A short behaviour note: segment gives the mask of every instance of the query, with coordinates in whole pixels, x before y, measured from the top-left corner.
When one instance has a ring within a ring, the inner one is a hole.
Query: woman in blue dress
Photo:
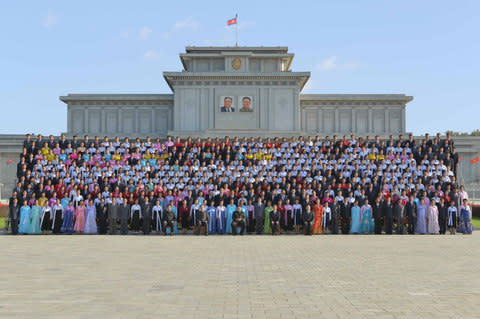
[[[234,203],[234,199],[231,199],[230,202],[231,203],[227,205],[226,210],[226,233],[231,234],[232,232],[231,224],[233,220],[232,218],[235,211],[237,207],[236,206]]]
[[[421,198],[418,206],[417,207],[417,219],[416,232],[422,234],[426,234],[427,231],[426,226],[426,219],[427,207],[425,204],[424,198]]]
[[[459,233],[468,234],[472,234],[473,230],[473,227],[471,217],[471,209],[466,198],[463,201],[463,205],[460,206],[460,213],[459,224],[457,230]]]
[[[223,203],[223,200],[220,200],[219,205],[216,209],[216,230],[218,234],[224,234],[226,231],[226,208]]]
[[[354,204],[351,208],[351,224],[350,233],[352,233],[356,234],[360,233],[360,208],[358,205],[358,200],[355,200]]]
[[[374,221],[372,217],[372,208],[370,204],[369,206],[368,199],[365,199],[364,205],[361,208],[360,214],[361,216],[361,222],[360,233],[364,233],[366,234],[374,232]]]
[[[208,219],[208,233],[216,233],[216,209],[214,205],[214,200],[212,200],[210,201],[210,205],[207,209]]]
[[[28,233],[31,234],[42,234],[42,232],[40,226],[40,222],[42,214],[42,208],[39,204],[38,200],[35,200],[34,204],[31,209],[31,220],[29,229]]]
[[[74,232],[74,213],[75,209],[73,205],[73,201],[69,201],[68,205],[64,210],[64,215],[61,230],[62,233],[70,233],[70,234]]]
[[[23,234],[27,234],[29,230],[30,226],[31,213],[31,209],[26,200],[25,200],[23,205],[20,210],[20,220],[19,224],[18,233]]]
[[[84,232],[86,234],[95,234],[97,233],[96,212],[96,208],[94,204],[92,199],[90,199],[86,208],[86,214]]]

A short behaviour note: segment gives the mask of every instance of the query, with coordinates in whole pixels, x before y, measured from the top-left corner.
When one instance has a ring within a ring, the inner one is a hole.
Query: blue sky
[[[239,45],[287,46],[296,55],[291,70],[312,72],[304,93],[401,93],[414,96],[414,101],[407,105],[407,130],[416,134],[442,132],[446,130],[469,131],[479,128],[480,104],[477,96],[480,86],[480,1],[275,1],[127,1],[1,1],[0,6],[0,69],[1,119],[0,134],[29,132],[58,134],[66,130],[66,106],[57,97],[71,93],[170,93],[161,72],[182,70],[178,55],[187,45],[235,45],[235,27],[226,27],[226,21],[239,13]]]

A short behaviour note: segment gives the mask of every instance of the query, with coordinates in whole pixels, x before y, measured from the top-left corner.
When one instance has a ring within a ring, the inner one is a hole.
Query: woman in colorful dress
[[[86,207],[86,213],[85,222],[84,233],[87,234],[95,234],[97,233],[96,212],[96,208],[94,204],[92,199],[90,199],[87,206]]]
[[[163,214],[163,208],[160,204],[160,200],[158,198],[155,202],[155,204],[152,209],[152,215],[154,222],[154,228],[158,234],[159,233],[162,232]],[[186,200],[183,201],[184,205],[185,205]],[[184,232],[184,234],[186,230],[182,228]],[[183,217],[182,219],[182,224],[183,222]]]
[[[450,231],[451,236],[452,235],[455,235],[457,225],[457,221],[458,211],[454,201],[452,200],[450,203],[450,205],[447,211],[447,225]]]
[[[208,233],[216,233],[216,209],[214,205],[214,200],[211,200],[208,207],[207,206],[206,212],[208,215]]]
[[[61,230],[61,227],[63,222],[62,218],[63,214],[63,207],[61,203],[60,199],[57,198],[56,202],[52,207],[53,220],[52,225],[52,232],[55,234],[59,234]]]
[[[319,198],[318,198],[314,206],[313,205],[314,221],[312,233],[315,234],[321,234],[322,232],[322,223],[324,211],[323,212],[323,207]]]
[[[75,217],[74,231],[79,233],[83,233],[85,225],[85,215],[86,207],[84,203],[84,199],[80,200],[75,212],[74,218]]]
[[[141,205],[140,207],[139,202],[138,198],[137,198],[131,208],[131,220],[130,227],[133,232],[137,232],[137,234],[140,230],[140,223],[141,209]]]
[[[361,210],[358,204],[358,200],[355,200],[353,205],[351,208],[351,224],[350,233],[357,234],[361,233]]]
[[[27,234],[29,230],[30,226],[31,214],[31,209],[29,205],[28,207],[28,202],[29,201],[25,200],[22,207],[20,209],[20,220],[19,224],[18,233],[23,234]]]
[[[416,232],[422,234],[426,234],[427,232],[426,222],[427,212],[427,206],[423,197],[422,197],[417,207],[417,215]]]
[[[269,199],[269,201],[267,201],[267,205],[265,208],[265,216],[264,225],[264,229],[263,233],[267,234],[271,234],[272,232],[270,225],[270,212],[273,211],[272,203]]]
[[[431,201],[431,205],[428,207],[427,214],[427,232],[430,234],[439,234],[438,212],[438,208],[435,201]]]
[[[361,208],[360,212],[361,220],[361,226],[360,233],[366,233],[364,234],[373,233],[374,231],[374,222],[372,216],[372,208],[370,204],[368,203],[368,199],[365,199],[364,204]]]
[[[463,203],[460,207],[460,216],[459,229],[460,227],[462,228],[457,231],[466,234],[472,234],[473,230],[472,217],[472,213],[470,205],[468,204],[468,200],[467,198],[463,198]]]
[[[31,234],[41,234],[40,222],[42,214],[42,209],[39,203],[36,199],[31,209],[31,220],[29,229],[28,233]]]
[[[42,209],[41,228],[42,232],[46,235],[51,231],[52,227],[52,218],[53,214],[52,209],[45,201],[45,207],[44,205]]]
[[[61,232],[64,233],[68,233],[70,234],[74,232],[74,215],[75,209],[73,205],[73,201],[69,201],[68,206],[64,209],[63,224],[62,222]]]

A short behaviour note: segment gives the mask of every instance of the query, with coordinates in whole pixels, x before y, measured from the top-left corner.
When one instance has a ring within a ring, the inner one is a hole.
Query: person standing
[[[328,201],[325,201],[324,206],[323,204],[323,209],[322,228],[322,233],[327,234],[328,234],[329,229],[332,217],[332,211]]]
[[[377,197],[374,204],[372,208],[374,220],[374,233],[376,234],[380,234],[382,233],[383,219],[383,206],[381,202],[381,197]]]
[[[431,201],[431,205],[428,207],[427,212],[427,232],[430,234],[439,234],[438,213],[438,208],[435,202],[436,201]]]
[[[440,234],[444,234],[446,233],[447,223],[447,218],[448,214],[447,212],[448,208],[446,204],[445,205],[445,200],[442,196],[442,198],[440,198],[440,202],[438,206],[438,212],[439,228],[439,232]]]
[[[309,204],[306,207],[305,213],[304,211],[302,218],[303,218],[303,225],[304,235],[312,235],[313,224],[314,220],[314,215]]]
[[[208,216],[208,233],[216,233],[216,208],[214,205],[214,199],[210,200],[210,205],[206,210],[206,212]]]
[[[341,204],[341,228],[342,234],[348,234],[350,230],[351,218],[351,205],[347,197],[346,196]]]
[[[302,206],[300,203],[298,198],[295,198],[295,203],[292,207],[292,213],[291,220],[293,221],[293,225],[295,229],[296,234],[299,234],[301,225],[305,222],[304,221],[302,216],[303,210]]]
[[[18,203],[18,198],[14,197],[12,204],[9,209],[9,218],[11,226],[11,234],[13,235],[17,235],[18,233],[18,226],[20,214],[20,207]]]
[[[57,199],[55,205],[51,208],[53,208],[53,217],[52,230],[54,234],[59,234],[61,231],[61,227],[63,223],[63,207],[61,203],[60,199]]]
[[[414,196],[410,195],[409,201],[406,205],[405,208],[407,217],[408,225],[407,229],[408,233],[408,234],[414,235],[416,230],[417,210],[417,205],[415,201],[414,200]]]
[[[80,200],[78,205],[75,211],[75,216],[74,214],[75,219],[74,230],[75,232],[82,233],[84,232],[85,220],[85,214],[86,208],[84,203],[84,199]]]
[[[216,229],[218,234],[224,234],[226,231],[226,208],[223,204],[223,200],[220,200],[218,205],[216,209]]]
[[[382,215],[385,216],[385,233],[391,235],[393,232],[393,225],[394,209],[393,205],[391,201],[391,197],[389,195],[383,205],[383,211]]]
[[[463,227],[462,232],[464,234],[472,234],[473,230],[472,218],[472,214],[470,205],[468,203],[468,199],[464,197],[463,202],[463,203],[460,207],[460,219],[462,223]]]
[[[50,206],[49,206],[47,202],[45,202],[45,206],[43,206],[42,211],[41,225],[41,229],[46,236],[51,230],[52,226],[52,210]]]
[[[64,209],[64,213],[63,220],[61,230],[62,233],[68,233],[70,234],[74,232],[74,219],[75,209],[73,205],[73,201],[69,201],[68,206]]]
[[[331,209],[332,218],[331,219],[330,229],[332,234],[338,234],[339,232],[339,220],[341,212],[341,204],[338,202],[337,197],[334,197],[334,202]]]
[[[364,205],[362,206],[360,210],[361,222],[361,233],[366,233],[364,234],[372,233],[374,230],[374,223],[372,217],[372,210],[371,205],[369,205],[368,199],[364,199]],[[392,215],[393,213],[393,208],[392,210]]]
[[[262,197],[261,199],[260,195],[257,199],[257,203],[255,203],[254,207],[254,211],[255,231],[258,236],[259,235],[263,233],[265,214],[265,206],[262,201]]]
[[[29,229],[29,234],[41,234],[40,222],[42,213],[42,209],[38,202],[38,200],[35,200],[34,204],[31,209],[31,221]]]
[[[274,211],[273,210],[272,203],[270,200],[267,203],[267,207],[266,205],[265,210],[264,217],[265,215],[264,224],[264,228],[263,233],[267,234],[271,234],[272,231],[270,225],[270,212]]]
[[[447,209],[448,217],[447,226],[449,227],[450,233],[451,235],[455,235],[457,225],[457,221],[458,211],[454,201],[451,201],[448,210]]]
[[[96,208],[94,204],[92,199],[89,199],[86,208],[85,222],[84,233],[87,234],[97,234],[96,212]]]
[[[186,234],[190,225],[190,206],[189,208],[187,199],[183,199],[182,204],[178,209],[178,213],[181,218],[182,230],[183,234]],[[160,221],[164,219],[162,218],[161,217]],[[162,216],[163,214],[163,209],[162,211]]]
[[[163,210],[162,206],[160,205],[160,201],[158,198],[155,202],[155,204],[152,209],[152,217],[154,221],[154,223],[155,231],[158,233],[162,231]],[[184,226],[183,228],[184,219],[182,215],[182,208],[186,208],[186,200],[183,200],[182,205],[179,210],[180,216],[182,216],[182,229],[185,234],[186,230]],[[188,225],[188,213],[187,216],[186,221],[187,225]],[[187,227],[188,230],[188,226]]]
[[[420,233],[421,234],[426,234],[427,232],[426,222],[427,208],[424,198],[422,197],[418,206],[417,207],[417,215],[416,228],[416,232]]]
[[[30,226],[31,210],[30,206],[28,206],[28,202],[24,201],[23,205],[20,209],[20,221],[18,231],[18,233],[23,234],[27,234]]]
[[[402,200],[398,200],[396,204],[394,206],[394,210],[395,216],[397,220],[397,224],[396,233],[399,234],[404,234],[404,230],[405,210],[405,206],[403,201]]]
[[[318,199],[313,207],[314,221],[312,232],[314,234],[321,234],[322,232],[322,223],[324,211],[323,210],[320,199]]]
[[[130,207],[128,203],[128,199],[125,197],[124,199],[123,197],[123,202],[124,203],[119,206],[118,211],[120,222],[120,234],[123,235],[127,235],[128,233],[128,221],[130,214]]]
[[[136,198],[134,203],[131,207],[131,214],[130,218],[131,220],[130,227],[132,231],[138,233],[140,230],[140,223],[141,209],[141,205],[140,207],[139,202],[138,198]]]
[[[197,216],[198,212],[200,209],[199,199],[197,197],[194,202],[191,206],[190,209],[190,213],[189,220],[191,221],[191,225],[193,229],[193,233],[196,234],[198,229],[197,230],[198,226],[197,221],[198,221]]]
[[[350,233],[357,234],[359,234],[361,230],[361,216],[360,212],[361,210],[359,206],[358,205],[358,201],[359,200],[355,199],[353,206],[351,209],[351,221],[352,219]]]
[[[96,210],[97,226],[98,233],[102,235],[107,233],[107,223],[108,211],[108,207],[105,203],[105,198],[101,198],[100,203],[99,202],[96,206]]]
[[[150,234],[151,232],[152,218],[152,206],[149,200],[149,197],[145,197],[145,200],[142,206],[141,214],[142,224],[142,230],[144,235]],[[118,208],[115,217],[115,229],[116,225],[118,216]],[[115,231],[116,234],[116,229]]]

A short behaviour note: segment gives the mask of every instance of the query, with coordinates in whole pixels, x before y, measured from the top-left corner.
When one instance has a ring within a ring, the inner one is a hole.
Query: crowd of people
[[[352,136],[277,138],[190,138],[144,139],[84,137],[68,139],[63,135],[58,139],[27,134],[17,168],[17,184],[10,197],[8,226],[13,234],[98,234],[161,233],[173,236],[178,233],[211,234],[306,234],[439,234],[472,233],[472,212],[467,193],[456,181],[458,154],[450,135],[416,139],[410,134],[406,139],[401,135],[383,140],[378,137],[357,138]]]

